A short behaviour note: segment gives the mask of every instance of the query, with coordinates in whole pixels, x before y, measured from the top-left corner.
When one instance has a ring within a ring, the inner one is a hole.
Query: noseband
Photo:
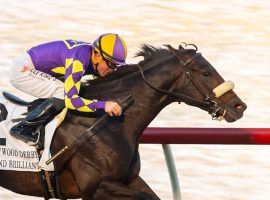
[[[189,71],[188,65],[195,59],[200,56],[201,56],[201,53],[197,53],[186,61],[184,62],[174,49],[170,46],[168,44],[168,47],[171,53],[179,60],[180,64],[180,66],[182,66],[185,71],[184,76],[184,80],[187,79],[193,84],[202,95],[204,97],[202,102],[194,98],[188,96],[182,93],[174,92],[166,90],[161,89],[154,86],[149,82],[146,80],[143,69],[139,64],[135,66],[137,66],[140,72],[143,79],[146,83],[149,86],[155,90],[165,94],[172,97],[177,98],[178,102],[184,102],[191,105],[196,106],[208,111],[208,112],[212,117],[213,120],[223,120],[227,110],[220,105],[214,100],[213,99],[218,96],[213,91],[215,91],[215,89],[212,91],[208,94],[210,92],[204,92],[204,89],[201,88],[201,84],[197,83],[196,79],[192,79],[190,74]],[[222,95],[228,91],[232,89],[232,87],[230,87],[220,95],[218,97]],[[222,113],[221,115],[217,113]],[[218,88],[219,86],[215,87]]]

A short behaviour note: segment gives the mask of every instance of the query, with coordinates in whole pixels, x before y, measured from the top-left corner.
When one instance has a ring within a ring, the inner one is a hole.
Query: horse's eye
[[[204,72],[203,75],[205,76],[209,76],[209,73],[208,72]]]

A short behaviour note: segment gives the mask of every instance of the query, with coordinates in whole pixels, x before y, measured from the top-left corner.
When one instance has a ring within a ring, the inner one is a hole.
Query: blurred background
[[[0,0],[0,90],[7,90],[26,98],[30,97],[11,87],[7,76],[11,63],[12,58],[31,47],[45,42],[62,39],[73,39],[91,42],[101,34],[108,32],[117,32],[126,40],[129,50],[127,63],[136,63],[142,58],[134,58],[135,53],[140,50],[140,46],[145,43],[158,47],[164,44],[170,44],[176,48],[181,42],[195,43],[203,55],[217,70],[226,80],[233,80],[235,84],[235,91],[248,106],[243,118],[234,123],[212,121],[207,113],[198,109],[181,104],[172,104],[165,108],[149,126],[156,127],[269,127],[270,117],[270,65],[270,1],[264,0],[228,0],[223,2],[211,0],[191,0],[187,1],[173,0],[139,0],[135,1],[75,0],[58,1],[50,0],[37,1],[33,0]],[[222,145],[172,145],[173,152],[180,181],[181,190],[183,199],[187,200],[270,200],[270,146]],[[172,196],[169,179],[161,145],[141,145],[140,150],[142,161],[142,168],[141,175],[161,199],[171,200]],[[41,198],[22,196],[0,188],[0,199],[25,199],[32,200]]]

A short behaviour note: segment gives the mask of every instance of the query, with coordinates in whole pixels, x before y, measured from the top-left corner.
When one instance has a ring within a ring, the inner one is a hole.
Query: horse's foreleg
[[[137,199],[144,200],[159,200],[159,198],[155,195],[150,194],[137,189],[131,187],[112,180],[103,180],[99,185],[99,186],[94,195],[93,200],[109,200],[107,199],[114,200],[120,200],[118,199],[125,200],[139,200]]]

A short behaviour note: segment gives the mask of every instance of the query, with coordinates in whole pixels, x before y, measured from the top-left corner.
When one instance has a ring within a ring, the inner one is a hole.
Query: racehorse
[[[148,45],[143,45],[137,56],[143,56],[143,60],[137,64],[128,65],[117,69],[107,77],[89,81],[82,86],[79,94],[85,98],[92,98],[106,100],[117,100],[122,97],[132,95],[133,103],[120,117],[112,117],[99,129],[97,133],[83,144],[73,155],[69,155],[67,159],[57,158],[54,162],[55,168],[59,176],[60,190],[64,198],[81,198],[85,200],[124,199],[151,199],[155,200],[159,198],[144,181],[140,176],[140,159],[138,148],[142,132],[164,107],[173,102],[182,102],[207,111],[214,119],[223,118],[228,122],[236,121],[242,117],[244,111],[247,107],[230,87],[221,92],[216,90],[223,88],[224,80],[207,60],[199,53],[195,45],[187,46],[179,46],[178,50],[168,45],[163,48],[158,48]],[[96,120],[95,113],[79,113],[69,110],[63,123],[56,131],[51,147],[52,154],[56,153],[64,146],[69,144],[86,131]],[[30,172],[0,171],[0,186],[21,194],[43,197],[43,193],[38,173]]]

